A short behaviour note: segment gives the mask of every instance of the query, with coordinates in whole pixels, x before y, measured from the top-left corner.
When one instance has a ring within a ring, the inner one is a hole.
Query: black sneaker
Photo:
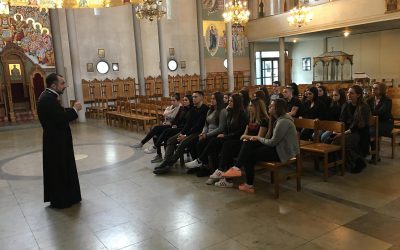
[[[197,172],[197,177],[203,177],[210,176],[212,173],[210,169],[205,167],[201,167]]]
[[[162,156],[158,155],[156,155],[151,161],[151,163],[156,163],[164,161],[163,160]]]
[[[193,174],[197,173],[198,170],[199,172],[200,167],[196,168],[192,168],[187,170],[186,173],[189,174]]]
[[[165,174],[169,172],[170,168],[170,166],[166,165],[168,166],[161,167],[161,168],[159,167],[154,170],[153,173],[157,175]]]
[[[354,173],[360,173],[366,166],[366,164],[363,159],[359,158],[358,158],[355,163],[355,167],[349,172]]]

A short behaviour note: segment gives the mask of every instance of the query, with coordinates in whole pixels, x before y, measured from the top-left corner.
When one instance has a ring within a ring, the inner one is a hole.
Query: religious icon
[[[180,61],[181,69],[185,69],[186,67],[186,61]]]
[[[87,72],[94,72],[94,67],[93,63],[87,63]]]
[[[310,71],[311,69],[311,58],[309,57],[305,58],[302,58],[302,70],[305,71]]]
[[[211,24],[207,29],[206,34],[206,43],[207,49],[211,55],[212,56],[213,56],[217,53],[218,49],[218,44],[219,39],[218,35],[218,31],[215,25]]]
[[[9,64],[9,69],[10,79],[13,80],[21,80],[21,68],[20,64]]]
[[[398,11],[399,9],[398,5],[398,1],[396,0],[386,0],[386,4],[387,12],[389,12]]]
[[[98,57],[101,58],[105,58],[105,50],[103,49],[98,49]]]

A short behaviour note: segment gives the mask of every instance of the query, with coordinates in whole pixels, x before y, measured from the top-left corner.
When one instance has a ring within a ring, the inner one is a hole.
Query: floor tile
[[[326,249],[359,249],[368,250],[387,249],[391,247],[391,244],[372,237],[367,235],[345,227],[341,227],[315,240],[311,241],[313,243],[317,245]]]

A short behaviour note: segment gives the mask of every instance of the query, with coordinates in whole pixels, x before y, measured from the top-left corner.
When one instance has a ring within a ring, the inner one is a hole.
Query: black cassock
[[[65,208],[81,201],[81,197],[79,181],[75,162],[72,137],[71,130],[68,123],[78,118],[78,116],[75,110],[71,108],[63,108],[59,102],[56,94],[47,89],[41,95],[37,106],[39,119],[43,129],[43,168],[44,190],[44,202],[50,202],[52,207],[61,208]]]

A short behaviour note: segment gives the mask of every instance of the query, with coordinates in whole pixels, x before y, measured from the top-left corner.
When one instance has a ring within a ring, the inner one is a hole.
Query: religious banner
[[[217,54],[219,47],[224,47],[222,46],[221,45],[221,38],[223,38],[223,36],[225,28],[225,23],[222,21],[203,21],[203,29],[205,42],[205,46],[207,50],[211,56],[215,56]]]
[[[6,45],[6,44],[11,42],[16,44],[22,48],[27,56],[34,62],[41,65],[41,67],[54,67],[55,65],[54,52],[52,42],[52,38],[50,30],[50,22],[48,10],[28,7],[10,7],[10,14],[6,16],[1,16],[0,29],[0,52]]]

